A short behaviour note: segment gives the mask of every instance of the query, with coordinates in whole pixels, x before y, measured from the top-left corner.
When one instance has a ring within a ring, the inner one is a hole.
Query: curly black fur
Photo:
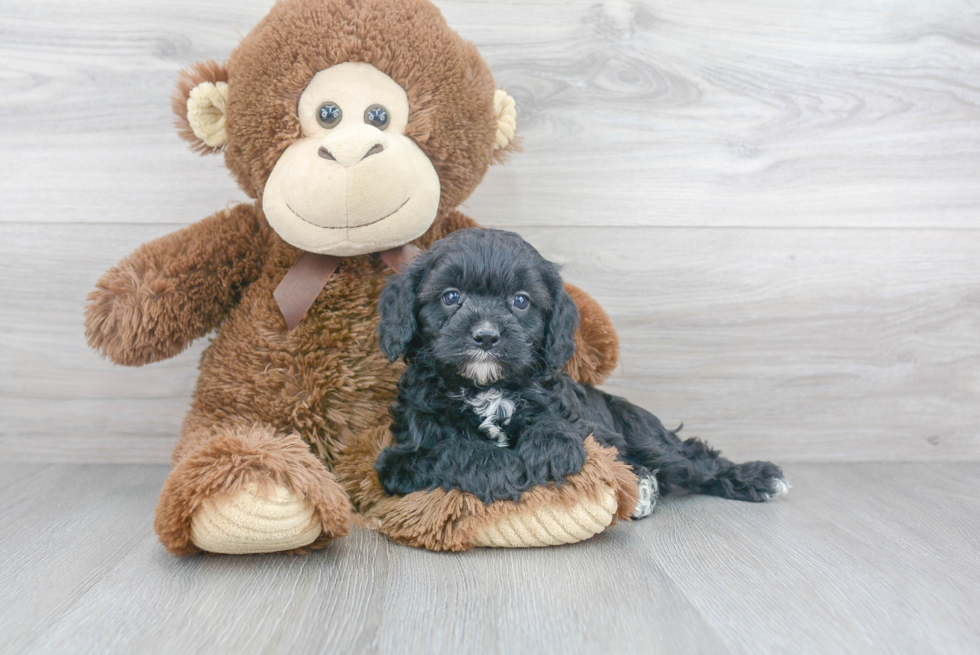
[[[471,229],[458,231],[440,241],[387,284],[379,302],[381,348],[391,361],[403,356],[409,365],[400,381],[398,396],[391,409],[393,444],[381,453],[375,466],[387,494],[405,494],[422,489],[461,488],[488,503],[501,499],[519,499],[522,492],[540,484],[558,483],[580,470],[585,460],[584,440],[590,433],[603,445],[615,447],[620,457],[642,478],[654,475],[662,490],[683,490],[742,500],[763,501],[787,488],[780,468],[770,462],[733,463],[697,439],[681,440],[650,413],[620,398],[578,383],[560,371],[574,353],[574,335],[579,321],[576,306],[564,289],[558,268],[513,232]]]

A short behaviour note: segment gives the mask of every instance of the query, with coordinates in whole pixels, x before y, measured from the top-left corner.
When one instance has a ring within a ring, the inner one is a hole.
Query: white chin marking
[[[502,375],[501,367],[497,362],[485,359],[483,360],[472,360],[465,363],[460,366],[460,374],[469,379],[473,380],[479,384],[484,385],[492,383],[500,379]]]
[[[788,494],[791,486],[785,478],[773,478],[771,482],[771,497],[774,497]]]
[[[653,512],[659,497],[659,486],[654,473],[649,473],[640,478],[638,485],[639,493],[639,500],[630,517],[635,520],[641,519],[647,517]]]

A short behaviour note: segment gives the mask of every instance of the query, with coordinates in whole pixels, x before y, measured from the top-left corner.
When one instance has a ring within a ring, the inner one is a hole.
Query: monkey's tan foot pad
[[[313,504],[284,487],[275,484],[263,492],[257,483],[249,483],[236,493],[205,499],[191,520],[191,541],[202,550],[214,553],[231,554],[265,553],[297,549],[313,543],[323,531],[319,515]]]
[[[305,551],[326,547],[330,541],[348,534],[353,512],[347,494],[299,435],[282,435],[269,426],[242,426],[211,428],[212,433],[178,462],[164,484],[153,525],[164,546],[175,555],[191,555],[202,550],[213,553],[234,554]]]
[[[587,539],[605,530],[616,517],[618,506],[616,491],[611,486],[605,486],[597,499],[585,497],[570,507],[543,506],[533,510],[512,512],[476,532],[471,540],[474,547],[532,547],[551,546],[574,543]]]
[[[599,534],[618,519],[628,519],[638,501],[637,479],[628,466],[617,460],[615,449],[601,447],[591,436],[585,442],[587,458],[582,470],[560,486],[540,486],[524,492],[519,503],[499,501],[487,506],[474,496],[457,490],[447,492],[440,489],[398,497],[385,495],[373,467],[378,454],[391,441],[387,425],[350,438],[345,451],[337,461],[334,473],[370,527],[401,543],[437,551],[448,550],[459,551],[477,547],[535,547],[575,543]]]

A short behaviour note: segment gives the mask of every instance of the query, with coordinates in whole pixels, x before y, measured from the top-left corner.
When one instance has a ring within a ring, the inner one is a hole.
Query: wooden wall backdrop
[[[554,259],[567,262],[567,275],[607,306],[623,337],[623,364],[608,386],[742,458],[768,457],[784,461],[980,459],[980,5],[969,1],[845,0],[610,0],[508,0],[492,2],[439,1],[451,25],[478,45],[498,79],[518,100],[525,152],[492,171],[465,208],[486,225],[517,229]],[[199,59],[222,59],[267,10],[270,0],[1,1],[0,25],[0,458],[11,460],[166,462],[189,400],[203,343],[168,362],[133,370],[114,367],[86,348],[81,320],[85,296],[101,272],[140,244],[243,198],[218,158],[193,155],[175,135],[168,102],[177,70]]]

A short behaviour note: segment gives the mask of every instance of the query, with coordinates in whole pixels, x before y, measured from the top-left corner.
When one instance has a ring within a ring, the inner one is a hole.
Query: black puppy
[[[652,511],[660,487],[758,502],[789,490],[780,468],[770,462],[731,463],[698,439],[679,440],[674,431],[666,430],[655,416],[621,398],[577,383],[561,371],[574,352],[574,336],[578,323],[577,307],[564,289],[558,268],[515,233],[496,230],[466,229],[450,234],[413,262],[403,273],[391,277],[380,299],[380,346],[391,362],[403,355],[408,365],[400,381],[398,396],[391,409],[393,444],[382,452],[375,465],[386,494],[403,494],[436,487],[462,489],[488,503],[501,499],[514,499],[533,486],[559,481],[580,470],[586,458],[583,441],[591,433],[600,444],[616,447],[620,458],[639,475],[641,500],[633,516],[644,517]]]

